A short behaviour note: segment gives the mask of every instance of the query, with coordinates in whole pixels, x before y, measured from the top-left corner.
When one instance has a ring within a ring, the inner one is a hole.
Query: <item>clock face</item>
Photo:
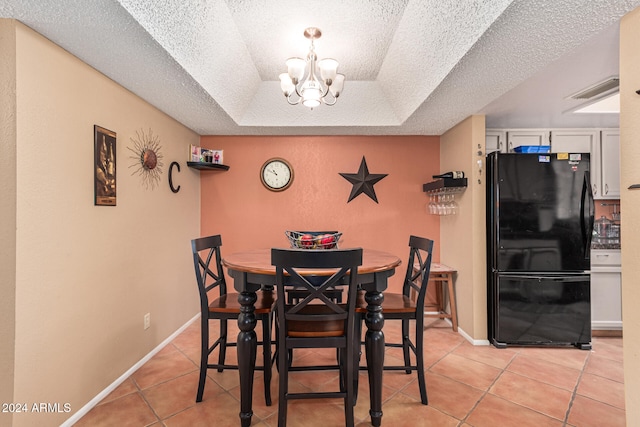
[[[293,180],[293,170],[290,164],[285,160],[281,158],[274,158],[266,161],[262,167],[261,172],[261,179],[264,186],[271,191],[282,191],[289,187]]]

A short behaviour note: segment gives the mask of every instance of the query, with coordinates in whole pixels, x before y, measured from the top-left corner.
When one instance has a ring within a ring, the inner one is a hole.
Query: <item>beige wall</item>
[[[454,127],[441,136],[440,161],[442,171],[463,170],[468,178],[468,188],[458,197],[459,215],[442,217],[440,232],[442,262],[457,269],[456,286],[456,294],[459,325],[462,332],[475,341],[487,339],[485,212],[484,152],[485,142],[485,116],[471,116]],[[482,160],[482,167],[478,164],[478,160]]]
[[[629,185],[640,184],[640,107],[640,96],[635,91],[640,89],[640,52],[637,47],[640,36],[640,8],[625,16],[621,21],[620,34],[620,82],[621,108],[620,121],[621,143],[620,151],[621,159],[621,210],[624,216],[621,232],[622,236],[622,279],[625,389],[627,426],[640,426],[640,311],[637,307],[640,303],[640,287],[637,280],[640,275],[640,265],[637,260],[640,249],[640,190],[628,190]]]
[[[204,147],[224,150],[224,162],[231,167],[228,172],[202,172],[202,234],[223,234],[223,254],[247,248],[281,246],[285,248],[288,244],[284,230],[319,230],[336,229],[343,232],[342,247],[360,246],[390,251],[406,262],[410,233],[432,238],[440,248],[438,218],[428,214],[426,210],[428,199],[422,188],[422,184],[431,180],[431,176],[439,171],[438,137],[425,136],[343,137],[236,137],[209,136],[201,138]],[[262,164],[271,157],[283,157],[293,165],[295,175],[293,185],[284,192],[274,193],[262,187],[259,174]],[[389,174],[374,186],[379,204],[363,194],[346,203],[353,186],[338,173],[356,173],[364,155],[370,173]],[[405,266],[399,268],[390,283],[391,289],[400,290]]]
[[[193,279],[189,240],[200,233],[200,176],[187,171],[184,163],[189,143],[199,143],[199,136],[20,23],[15,25],[15,61],[17,69],[16,136],[10,140],[15,146],[17,200],[8,207],[16,214],[15,241],[15,357],[13,402],[69,403],[73,413],[81,408],[198,312],[197,295]],[[117,207],[94,207],[93,172],[93,127],[95,123],[117,133]],[[164,165],[159,187],[154,190],[143,188],[140,176],[135,175],[136,155],[128,150],[137,131],[151,129],[160,139]],[[72,413],[16,414],[13,426],[59,425]],[[174,183],[182,185],[179,194],[171,193],[167,181],[168,164],[174,160],[182,162],[182,172],[175,174]],[[13,31],[13,21],[0,23],[3,36]],[[143,330],[143,315],[151,312],[151,329]],[[4,268],[12,255],[3,255],[0,262]],[[4,344],[8,333],[3,323],[2,338]],[[0,424],[12,423],[1,413]]]
[[[15,322],[15,272],[16,212],[15,208],[16,200],[16,125],[15,110],[16,96],[15,25],[14,21],[0,19],[0,198],[0,280],[0,402],[13,402]],[[5,419],[10,422],[9,415],[4,415]],[[0,426],[5,421],[0,416]]]

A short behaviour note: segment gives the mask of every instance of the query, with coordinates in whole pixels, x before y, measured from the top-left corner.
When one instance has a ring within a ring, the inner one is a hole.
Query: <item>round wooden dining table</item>
[[[238,299],[241,306],[241,313],[238,319],[239,330],[237,344],[241,397],[240,402],[241,406],[240,417],[242,426],[247,427],[251,424],[253,379],[255,366],[257,347],[255,308],[256,292],[260,288],[274,286],[276,270],[271,264],[271,248],[262,248],[243,251],[225,255],[221,263],[227,269],[234,282],[234,287],[239,294]],[[387,288],[388,280],[395,272],[396,267],[401,264],[400,258],[387,252],[370,249],[363,249],[363,263],[358,269],[358,284],[365,292],[365,300],[368,304],[365,319],[367,330],[365,337],[365,349],[370,389],[370,409],[371,421],[374,426],[380,426],[382,417],[382,382],[385,344],[383,330],[384,320],[382,312],[383,291]],[[330,275],[330,270],[305,270],[305,275]]]

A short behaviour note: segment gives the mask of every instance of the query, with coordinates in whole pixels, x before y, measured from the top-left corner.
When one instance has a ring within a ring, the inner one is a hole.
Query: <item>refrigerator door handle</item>
[[[512,274],[502,274],[501,277],[507,278],[511,280],[515,279],[522,280],[555,281],[566,282],[583,282],[591,276],[587,272],[586,274],[564,275],[540,275],[530,274],[526,275]]]
[[[590,253],[593,227],[594,223],[595,209],[593,195],[591,191],[590,176],[590,171],[585,171],[581,196],[581,201],[580,208],[581,214],[580,219],[582,239],[584,244],[584,259],[590,259]]]

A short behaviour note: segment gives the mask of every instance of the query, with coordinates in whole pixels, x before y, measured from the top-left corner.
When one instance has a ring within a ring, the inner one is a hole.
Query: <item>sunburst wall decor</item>
[[[135,168],[132,175],[141,175],[144,187],[154,189],[159,182],[161,177],[163,164],[162,160],[163,156],[161,150],[160,140],[158,136],[154,135],[150,128],[147,134],[142,130],[136,133],[136,137],[130,139],[134,147],[127,147],[134,155],[129,157],[136,161],[128,168]]]

